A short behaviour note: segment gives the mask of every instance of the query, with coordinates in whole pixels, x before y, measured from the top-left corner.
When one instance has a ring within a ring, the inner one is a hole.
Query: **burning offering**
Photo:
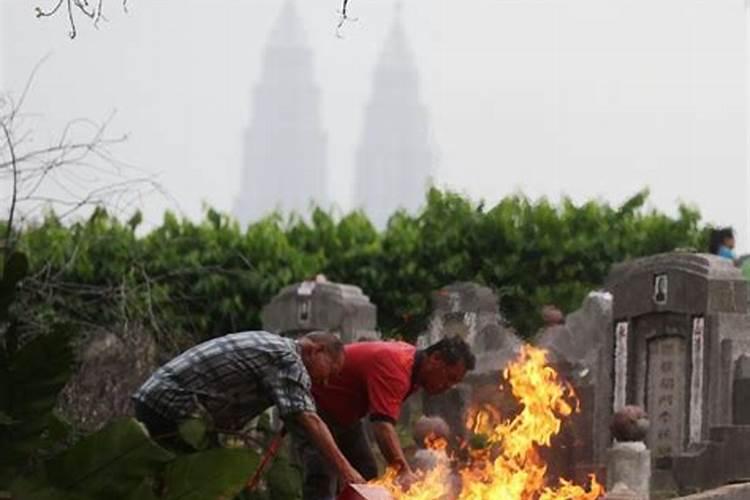
[[[592,474],[590,484],[582,486],[563,479],[555,484],[548,484],[546,464],[539,453],[540,449],[550,447],[552,438],[560,432],[562,421],[577,411],[578,402],[572,388],[561,380],[558,374],[548,363],[546,351],[530,346],[524,346],[517,360],[511,363],[504,372],[503,377],[520,407],[520,411],[512,417],[501,415],[497,409],[490,407],[474,408],[467,417],[467,426],[473,435],[482,435],[482,445],[470,447],[464,443],[464,457],[437,461],[435,467],[419,474],[419,480],[409,485],[401,484],[396,470],[388,470],[384,476],[372,483],[387,490],[394,500],[412,500],[597,500],[605,491]],[[427,439],[425,445],[439,453],[445,453],[446,443],[441,439]],[[456,488],[455,476],[460,478]]]

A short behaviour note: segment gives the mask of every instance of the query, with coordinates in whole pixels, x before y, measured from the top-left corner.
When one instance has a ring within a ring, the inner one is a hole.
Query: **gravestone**
[[[454,436],[463,437],[466,433],[466,419],[469,408],[486,404],[500,405],[504,398],[499,392],[502,371],[509,362],[517,356],[522,342],[505,323],[500,313],[498,298],[490,288],[469,282],[458,282],[442,288],[432,294],[433,313],[427,332],[420,336],[417,343],[419,348],[424,348],[446,337],[457,335],[465,339],[476,357],[476,368],[465,377],[464,381],[443,394],[435,396],[424,395],[422,402],[422,412],[427,415],[441,416],[448,423]]]
[[[368,340],[376,340],[380,338],[376,324],[376,308],[360,288],[352,285],[329,282],[320,274],[314,279],[288,286],[282,289],[262,311],[263,328],[269,332],[293,336],[300,332],[315,330],[328,330],[337,332],[345,343]]]
[[[539,332],[534,339],[534,344],[548,351],[550,362],[565,382],[571,384],[578,398],[580,411],[564,421],[559,435],[554,440],[552,446],[547,452],[553,475],[584,482],[592,472],[601,478],[605,467],[606,453],[611,441],[609,428],[611,417],[611,362],[613,346],[609,340],[612,317],[612,296],[605,292],[591,292],[584,300],[580,309],[568,315],[562,323],[550,325]]]
[[[613,358],[612,411],[617,410],[628,404],[644,407],[652,419],[647,441],[654,463],[653,487],[656,491],[702,489],[750,475],[750,457],[739,443],[744,433],[741,428],[733,425],[732,393],[735,361],[750,350],[750,317],[748,313],[748,286],[741,273],[729,260],[710,255],[681,252],[674,252],[637,259],[615,266],[608,277],[606,286],[613,296]],[[735,453],[734,465],[722,464],[718,458]]]
[[[733,399],[732,403],[733,409],[733,414],[732,423],[736,425],[750,425],[750,356],[746,355],[741,355],[735,363],[733,389]]]
[[[58,400],[60,410],[79,430],[93,432],[98,430],[114,418],[132,414],[132,402],[129,398],[157,367],[158,348],[153,336],[137,324],[133,324],[116,332],[104,330],[96,330],[89,333],[81,345],[76,370],[62,391]]]
[[[613,491],[619,484],[624,485],[641,500],[647,500],[650,496],[651,456],[643,441],[647,436],[649,425],[648,417],[643,409],[635,406],[625,406],[613,416],[611,428],[614,441],[607,454],[607,467],[606,482],[608,491]]]

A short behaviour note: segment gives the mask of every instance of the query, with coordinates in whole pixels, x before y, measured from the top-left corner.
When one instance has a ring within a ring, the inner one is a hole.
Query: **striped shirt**
[[[263,331],[252,331],[232,334],[210,340],[187,350],[157,370],[136,392],[133,397],[167,419],[178,420],[192,416],[201,407],[208,412],[218,429],[238,429],[274,404],[282,418],[301,412],[316,411],[310,390],[311,382],[301,358],[299,345],[293,340]]]

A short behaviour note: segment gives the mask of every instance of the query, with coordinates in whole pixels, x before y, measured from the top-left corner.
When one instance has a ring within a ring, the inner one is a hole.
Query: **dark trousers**
[[[151,438],[161,446],[175,452],[187,452],[194,451],[190,446],[180,438],[178,430],[178,422],[165,418],[153,410],[147,405],[140,401],[134,401],[135,418],[143,424],[148,431]]]
[[[303,432],[292,431],[293,441],[296,455],[303,468],[303,500],[332,500],[336,498],[338,487],[338,473],[335,467],[322,455],[318,449]],[[321,415],[328,426],[339,448],[355,469],[367,480],[373,479],[378,476],[378,468],[370,446],[370,442],[366,434],[363,419],[350,426],[343,426],[337,425],[323,415]]]

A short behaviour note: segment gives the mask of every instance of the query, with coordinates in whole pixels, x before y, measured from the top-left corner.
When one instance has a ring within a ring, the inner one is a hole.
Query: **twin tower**
[[[303,26],[296,7],[297,0],[286,0],[265,49],[260,79],[254,90],[254,112],[244,137],[244,156],[240,189],[234,207],[234,214],[242,224],[255,221],[275,210],[287,213],[308,214],[312,203],[328,208],[332,200],[327,191],[327,137],[320,120],[320,93],[314,82],[313,53],[307,43]],[[412,212],[422,205],[427,187],[433,172],[436,154],[432,151],[426,110],[420,101],[417,69],[398,12],[376,66],[370,99],[366,107],[361,139],[354,159],[355,177],[353,208],[364,210],[376,227],[383,228],[392,212],[400,208]]]

